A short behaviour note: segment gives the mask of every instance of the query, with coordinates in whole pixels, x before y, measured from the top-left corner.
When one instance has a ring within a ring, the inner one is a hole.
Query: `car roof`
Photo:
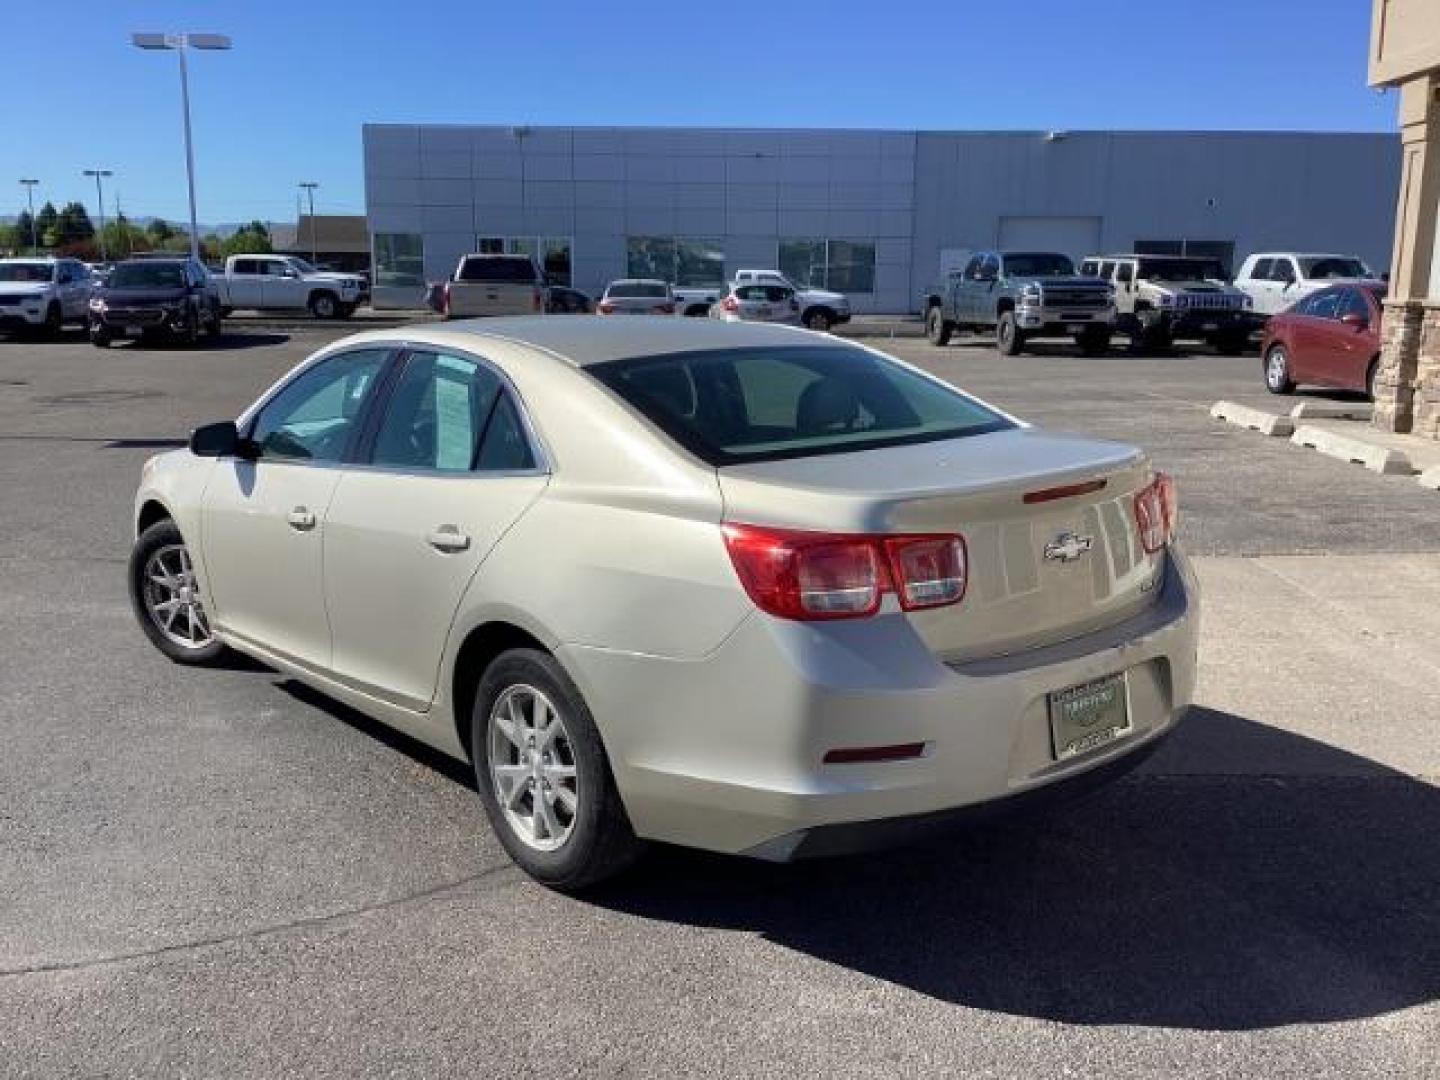
[[[410,344],[464,347],[468,337],[478,351],[486,340],[506,341],[544,350],[579,368],[621,359],[747,347],[773,347],[818,344],[846,347],[833,339],[800,328],[688,318],[600,319],[552,315],[463,320],[360,335],[364,340],[403,340]]]

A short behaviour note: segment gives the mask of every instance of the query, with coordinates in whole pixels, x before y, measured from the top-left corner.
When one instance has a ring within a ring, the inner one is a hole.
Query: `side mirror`
[[[1369,322],[1368,318],[1364,315],[1358,312],[1349,312],[1341,317],[1341,323],[1357,330],[1368,328]]]
[[[252,442],[241,437],[233,420],[200,426],[192,432],[189,443],[190,452],[201,457],[236,457],[252,460],[257,456]]]

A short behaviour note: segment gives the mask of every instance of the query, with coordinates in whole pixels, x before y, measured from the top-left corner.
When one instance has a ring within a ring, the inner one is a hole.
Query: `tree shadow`
[[[1233,1030],[1363,1018],[1429,1002],[1440,995],[1440,844],[1440,790],[1351,754],[1229,714],[1200,709],[1145,769],[1092,797],[1042,816],[1019,818],[958,833],[944,844],[874,856],[780,866],[668,849],[657,852],[636,873],[587,898],[592,903],[654,920],[754,932],[791,949],[955,1004],[1069,1023]],[[1255,765],[1272,762],[1291,773],[1256,771]],[[1293,775],[1297,760],[1311,772]]]

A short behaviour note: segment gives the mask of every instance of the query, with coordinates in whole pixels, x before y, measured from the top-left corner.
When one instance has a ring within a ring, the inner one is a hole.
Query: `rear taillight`
[[[728,296],[721,302],[721,306],[725,311],[734,312],[738,311],[739,307],[738,301],[732,296]]]
[[[904,611],[956,604],[964,597],[968,569],[965,542],[959,535],[853,535],[777,529],[728,523],[723,529],[727,549],[746,592],[761,610],[786,619],[817,620],[869,617],[878,611],[885,593],[895,592]]]
[[[1152,482],[1136,494],[1134,503],[1137,526],[1142,546],[1149,555],[1159,551],[1174,538],[1178,522],[1178,499],[1174,479],[1166,473],[1157,473]]]
[[[607,301],[601,301],[599,304],[597,309],[600,314],[612,314],[614,310],[614,305]]]

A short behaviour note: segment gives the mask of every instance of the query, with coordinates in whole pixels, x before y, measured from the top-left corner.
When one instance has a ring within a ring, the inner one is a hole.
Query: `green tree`
[[[40,211],[36,216],[36,222],[40,245],[47,248],[57,246],[60,241],[58,229],[58,213],[53,204],[47,200]]]
[[[107,222],[103,231],[106,250],[113,257],[127,256],[135,252],[150,251],[154,245],[148,232],[136,227],[121,213],[115,220]]]
[[[162,245],[177,234],[168,222],[161,218],[154,218],[148,224],[146,231],[152,242],[158,246]]]
[[[17,249],[24,248],[28,249],[32,244],[32,228],[38,233],[38,228],[28,210],[21,210],[14,225],[14,242],[13,246]]]
[[[200,242],[200,251],[202,260],[206,262],[216,262],[223,258],[223,247],[224,241],[217,235],[212,233],[203,237]],[[188,236],[185,247],[188,251]]]
[[[238,254],[270,254],[273,250],[267,227],[262,222],[252,221],[226,239],[222,247],[222,252],[225,257]]]
[[[72,201],[64,206],[58,214],[56,228],[59,247],[93,239],[95,235],[95,229],[83,204]]]

